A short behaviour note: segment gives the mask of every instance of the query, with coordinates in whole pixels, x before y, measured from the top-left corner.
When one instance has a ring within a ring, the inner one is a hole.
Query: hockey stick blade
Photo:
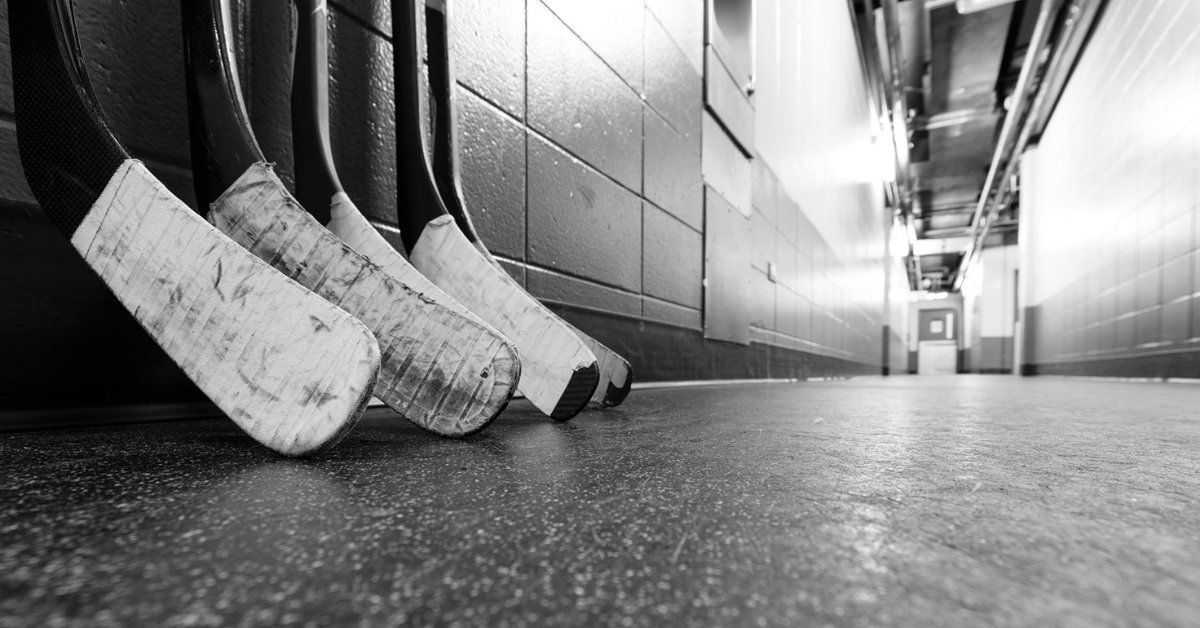
[[[398,215],[402,238],[413,266],[457,300],[514,341],[521,352],[524,370],[519,390],[540,410],[555,419],[567,420],[583,409],[595,390],[599,377],[595,354],[570,329],[472,245],[446,210],[436,185],[429,160],[422,123],[420,74],[422,53],[417,38],[417,0],[394,0],[392,4],[393,22],[398,184]]]
[[[464,436],[484,428],[504,409],[515,390],[521,364],[513,348],[494,332],[445,308],[391,276],[337,238],[299,205],[263,158],[245,112],[229,41],[226,0],[183,0],[193,163],[205,166],[206,180],[197,184],[197,194],[212,224],[268,263],[363,321],[378,338],[383,359],[375,395],[410,421],[441,436]]]
[[[296,165],[296,198],[305,209],[354,250],[381,267],[393,277],[421,294],[487,328],[500,337],[504,336],[434,284],[411,265],[379,232],[360,211],[343,189],[333,158],[329,119],[328,8],[322,0],[296,0],[300,14],[291,95],[293,157]]]
[[[277,272],[203,221],[125,151],[111,134],[91,88],[77,42],[71,11],[66,0],[9,0],[18,142],[25,175],[40,205],[93,270],[168,355],[213,402],[255,440],[284,455],[312,455],[332,446],[354,425],[368,402],[380,359],[376,340],[362,324]]]
[[[457,114],[453,65],[449,5],[451,0],[439,0],[428,4],[425,12],[429,66],[429,76],[434,125],[433,136],[433,173],[446,209],[455,220],[459,228],[490,262],[499,267],[498,263],[477,234],[467,210],[461,186],[459,151],[457,139]],[[594,407],[618,406],[629,393],[633,381],[632,368],[624,358],[590,336],[567,323],[561,321],[578,336],[597,358],[599,370],[599,383],[590,401]]]

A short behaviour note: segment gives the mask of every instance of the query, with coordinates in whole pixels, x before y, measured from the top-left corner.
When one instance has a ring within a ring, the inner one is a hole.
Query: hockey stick
[[[441,306],[388,275],[324,228],[294,200],[264,159],[250,126],[241,95],[228,30],[227,0],[183,0],[189,110],[198,199],[213,224],[268,263],[363,321],[378,337],[382,355],[380,377],[373,393],[390,407],[423,428],[445,436],[461,436],[483,429],[503,410],[515,389],[521,366],[514,349],[496,333]]]
[[[467,211],[462,193],[456,125],[457,115],[453,62],[450,52],[453,46],[449,7],[450,0],[429,0],[426,9],[426,24],[430,87],[433,111],[433,170],[439,191],[446,208],[464,234],[489,261],[498,267],[498,263],[477,234]],[[597,357],[600,380],[591,400],[592,405],[603,407],[619,405],[629,393],[633,380],[631,367],[624,358],[578,329],[559,319],[573,331]]]
[[[412,265],[461,303],[513,340],[520,349],[525,368],[519,390],[541,411],[560,421],[575,416],[587,403],[599,381],[595,356],[577,336],[470,242],[445,208],[434,180],[422,124],[420,75],[422,53],[417,35],[417,9],[422,0],[392,0],[398,185],[398,216],[402,242],[409,252]]]
[[[285,455],[310,455],[333,445],[353,426],[368,402],[380,359],[376,340],[362,324],[282,275],[204,222],[127,153],[109,131],[85,70],[67,0],[9,0],[9,14],[18,141],[24,173],[41,207],[121,302],[181,369],[215,404],[258,442]]]
[[[300,14],[291,94],[292,136],[296,174],[296,197],[302,206],[351,248],[381,267],[394,278],[439,304],[462,315],[502,336],[489,325],[439,288],[417,270],[376,230],[344,191],[334,162],[329,127],[328,8],[323,0],[297,0],[296,4]]]

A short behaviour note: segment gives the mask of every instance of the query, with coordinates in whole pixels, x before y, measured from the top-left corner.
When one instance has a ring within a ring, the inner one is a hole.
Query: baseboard
[[[1021,369],[1022,375],[1059,375],[1116,378],[1129,378],[1163,380],[1171,378],[1182,379],[1193,379],[1200,378],[1200,351],[1180,351],[1171,353],[1113,358],[1031,364],[1022,365]]]
[[[550,302],[549,307],[569,322],[626,358],[632,365],[635,382],[764,379],[804,379],[879,374],[881,366],[877,363],[868,364],[760,343],[745,345],[705,339],[700,331]]]

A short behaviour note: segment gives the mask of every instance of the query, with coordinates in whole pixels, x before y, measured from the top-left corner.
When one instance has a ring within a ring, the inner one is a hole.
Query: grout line
[[[529,125],[527,121],[528,117],[528,72],[526,72],[526,121],[519,120],[509,112],[485,97],[470,86],[460,82],[458,85],[481,100],[490,108],[501,114],[506,118],[524,128],[528,135],[532,135],[585,166],[588,170],[593,172],[627,192],[639,198],[644,200],[644,196],[623,183],[575,153],[547,135]]]
[[[576,31],[561,17],[550,7],[543,0],[528,0],[531,2],[537,1],[565,28],[597,59],[607,68],[627,87],[632,91],[635,96],[641,101],[645,101],[645,96],[642,90],[637,89],[629,83],[623,75],[618,71]],[[528,6],[526,12],[526,18],[527,22],[526,33],[528,38]],[[643,55],[643,83],[644,81],[644,53]],[[644,4],[641,12],[645,12]],[[643,32],[644,30],[644,16],[643,18]]]
[[[367,31],[389,42],[393,39],[391,35],[384,32],[357,14],[342,6],[342,2],[332,2],[329,6]]]
[[[626,288],[604,283],[594,279],[575,274],[559,269],[552,269],[528,262],[493,253],[493,255],[496,259],[522,268],[526,270],[534,270],[590,283],[609,289],[627,294],[633,296],[643,296],[638,292],[633,292]]]
[[[639,117],[641,125],[640,165],[639,163],[640,177],[639,185],[641,192],[641,202],[639,210],[640,227],[639,240],[639,293],[644,295],[646,290],[646,255],[645,246],[647,235],[647,204],[651,204],[647,199],[646,162],[647,145],[646,136],[646,121],[648,102],[644,92],[646,68],[646,36],[645,17],[647,10],[643,2],[641,9],[641,14],[643,23],[642,32],[642,41],[641,70],[643,89],[640,93],[642,104]],[[639,302],[640,313],[644,319],[646,314],[645,298]]]
[[[529,98],[529,76],[530,16],[529,3],[539,0],[525,0],[524,13],[525,21],[523,55],[523,104],[522,119],[518,121],[523,130],[522,137],[524,145],[523,166],[522,174],[523,178],[523,228],[524,232],[523,253],[524,259],[528,260],[531,256],[530,237],[530,155]],[[528,289],[529,281],[528,273],[525,271],[523,279],[524,288]],[[486,105],[488,100],[483,99]],[[505,111],[497,107],[501,112]]]

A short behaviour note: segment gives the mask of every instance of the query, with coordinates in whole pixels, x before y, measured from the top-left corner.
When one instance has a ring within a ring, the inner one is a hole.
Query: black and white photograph
[[[1200,0],[0,0],[0,628],[165,626],[736,627],[1200,626]]]

